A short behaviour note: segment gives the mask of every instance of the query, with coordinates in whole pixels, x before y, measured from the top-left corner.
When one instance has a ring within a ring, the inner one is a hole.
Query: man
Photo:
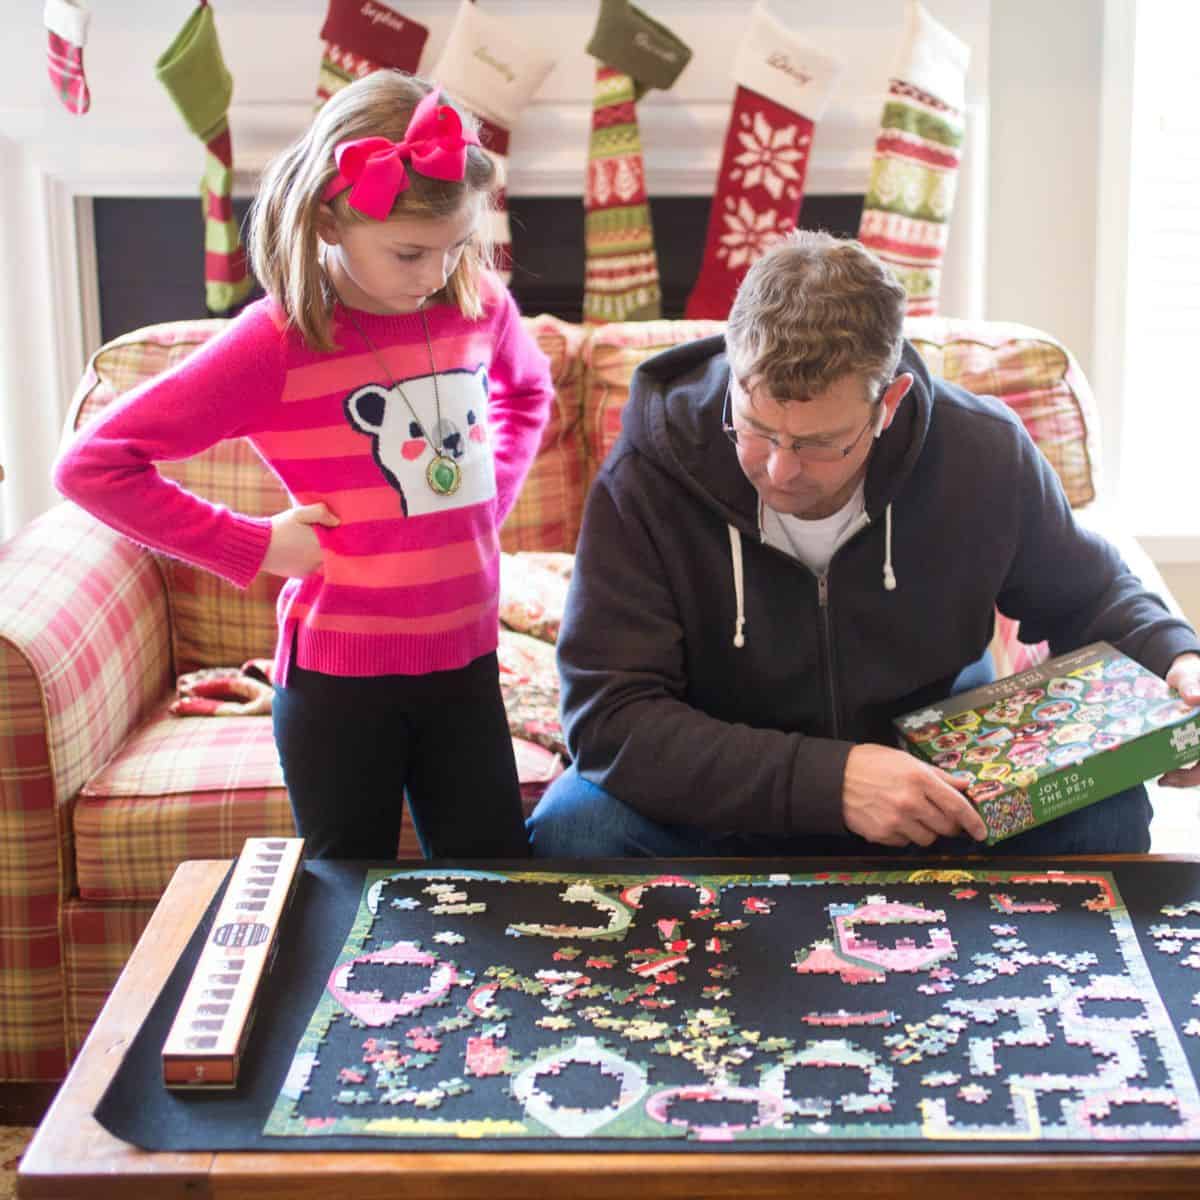
[[[620,438],[590,491],[559,647],[564,726],[574,763],[542,799],[529,824],[538,856],[963,852],[986,835],[983,822],[951,777],[896,747],[891,718],[957,691],[985,658],[996,606],[1021,622],[1022,636],[1061,653],[1096,640],[1109,640],[1200,704],[1200,639],[1135,578],[1108,543],[1077,525],[1052,469],[1007,406],[934,379],[902,334],[905,293],[888,270],[857,243],[805,231],[774,247],[751,269],[737,295],[724,335],[673,349],[646,362],[635,375]],[[1002,853],[1096,853],[1147,850],[1151,811],[1140,786],[996,845]],[[1200,783],[1199,764],[1164,778],[1175,787]]]

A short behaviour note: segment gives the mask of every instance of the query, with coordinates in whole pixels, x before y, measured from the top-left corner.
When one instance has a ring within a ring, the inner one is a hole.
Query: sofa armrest
[[[161,571],[152,555],[71,504],[60,504],[0,547],[0,640],[7,668],[0,701],[0,719],[8,726],[14,713],[29,706],[15,703],[18,696],[37,703],[53,773],[53,801],[64,804],[109,757],[169,687],[172,672],[167,599]]]
[[[60,930],[61,908],[74,885],[71,802],[87,778],[100,767],[171,684],[167,600],[160,570],[152,556],[71,504],[62,504],[46,513],[0,547],[0,1079],[59,1078],[66,1068]]]

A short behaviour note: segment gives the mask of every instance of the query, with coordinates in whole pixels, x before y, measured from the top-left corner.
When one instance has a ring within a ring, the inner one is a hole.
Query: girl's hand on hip
[[[273,516],[270,542],[261,569],[266,572],[286,577],[303,577],[321,566],[323,552],[313,525],[336,527],[341,521],[322,502],[314,504],[290,508]]]

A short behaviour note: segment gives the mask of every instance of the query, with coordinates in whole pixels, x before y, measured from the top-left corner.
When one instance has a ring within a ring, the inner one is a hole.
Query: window
[[[1125,337],[1119,456],[1118,496],[1135,534],[1200,540],[1195,490],[1197,456],[1200,452],[1200,229],[1200,117],[1195,104],[1195,48],[1200,42],[1200,4],[1144,0],[1136,6],[1130,136],[1128,281],[1124,317]],[[1200,558],[1200,544],[1189,557]]]

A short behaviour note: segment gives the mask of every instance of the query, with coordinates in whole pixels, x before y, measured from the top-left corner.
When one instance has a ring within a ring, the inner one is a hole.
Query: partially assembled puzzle
[[[542,1144],[737,1145],[780,1149],[844,1143],[962,1145],[1030,1143],[1081,1149],[1116,1143],[1181,1143],[1200,1139],[1200,901],[1157,905],[1136,930],[1113,874],[1099,870],[916,869],[745,874],[495,872],[417,868],[367,872],[358,911],[267,1122],[266,1135],[313,1138],[338,1135],[461,1141],[532,1139]]]

